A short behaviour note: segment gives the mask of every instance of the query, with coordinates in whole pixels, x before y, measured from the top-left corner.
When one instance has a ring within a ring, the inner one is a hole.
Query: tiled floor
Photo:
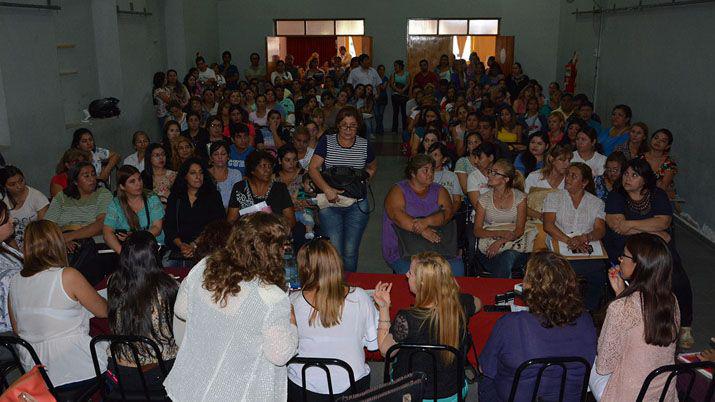
[[[694,296],[694,321],[693,328],[696,344],[693,350],[701,350],[707,346],[709,339],[715,335],[715,299],[713,291],[715,284],[715,248],[681,227],[676,227],[676,236],[679,251],[691,280]],[[359,271],[364,272],[386,273],[391,271],[382,258],[381,251],[381,230],[384,199],[391,186],[404,176],[405,159],[399,155],[399,141],[394,134],[387,134],[376,141],[375,148],[378,155],[378,172],[372,184],[375,200],[375,209],[372,213],[360,249]],[[382,375],[382,364],[373,362],[373,384],[381,383]]]

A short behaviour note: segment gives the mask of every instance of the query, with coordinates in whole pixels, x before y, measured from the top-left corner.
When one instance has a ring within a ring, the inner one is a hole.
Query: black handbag
[[[363,169],[357,169],[347,166],[334,166],[320,173],[328,185],[337,190],[342,191],[341,195],[358,200],[361,200],[367,197],[369,184],[368,182],[369,176],[368,172]]]
[[[438,243],[432,243],[420,235],[393,225],[398,241],[399,254],[401,258],[408,259],[417,254],[429,251],[438,253],[446,259],[451,259],[457,257],[457,226],[455,220],[451,219],[448,223],[441,227],[433,227],[432,229],[436,231],[442,240]]]

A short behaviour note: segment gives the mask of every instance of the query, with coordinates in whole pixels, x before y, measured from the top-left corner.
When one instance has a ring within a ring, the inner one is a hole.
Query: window
[[[498,35],[500,20],[492,18],[493,19],[408,19],[408,34],[413,35]]]
[[[276,36],[330,36],[337,35],[341,36],[356,35],[364,35],[364,19],[348,20],[322,19],[302,19],[298,20],[274,20]]]

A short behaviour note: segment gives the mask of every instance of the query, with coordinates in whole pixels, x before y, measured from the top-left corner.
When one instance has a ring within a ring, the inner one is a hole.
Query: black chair
[[[90,348],[98,385],[104,401],[170,401],[164,389],[158,390],[151,390],[147,383],[144,371],[141,364],[139,347],[157,357],[158,366],[164,379],[169,374],[158,346],[153,340],[142,336],[126,335],[97,335],[90,341]],[[137,373],[142,385],[142,391],[125,390],[121,374],[117,369],[114,373],[117,378],[118,386],[109,393],[105,383],[105,379],[101,370],[96,349],[98,342],[109,342],[110,360],[116,367],[117,357],[123,355],[119,352],[130,350]]]
[[[347,373],[349,378],[350,386],[348,390],[351,394],[356,391],[354,374],[350,365],[340,359],[330,358],[322,358],[300,357],[297,356],[288,361],[287,365],[296,364],[303,364],[302,371],[302,394],[304,402],[308,401],[307,393],[306,374],[308,367],[316,367],[321,369],[326,373],[330,402],[335,400],[332,384],[332,378],[328,366],[337,366],[343,368]]]
[[[414,372],[398,378],[391,382],[378,385],[358,394],[349,395],[338,398],[337,402],[357,402],[368,401],[393,402],[416,401],[422,401],[427,380],[426,374],[419,372]]]
[[[437,383],[438,361],[440,352],[448,352],[454,354],[454,361],[458,370],[459,382],[458,380],[459,387],[457,391],[458,402],[463,402],[462,388],[464,384],[465,376],[464,372],[465,362],[465,355],[454,347],[444,345],[410,344],[398,343],[389,348],[385,356],[384,375],[384,382],[387,383],[391,381],[391,366],[398,350],[412,350],[408,360],[408,372],[413,372],[413,364],[415,356],[424,354],[430,357],[432,365],[433,399],[437,399],[438,392]]]
[[[694,382],[697,375],[696,369],[715,369],[715,363],[704,361],[705,362],[682,363],[663,366],[652,371],[645,379],[638,396],[636,402],[641,402],[645,400],[645,397],[652,381],[657,377],[664,374],[669,373],[659,399],[660,402],[664,401],[665,397],[673,379],[683,375],[688,375],[690,378],[687,386],[687,390],[682,400],[686,401],[690,398]],[[704,401],[712,401],[715,394],[715,376],[710,381]]]
[[[19,348],[24,348],[31,358],[35,365],[39,365],[39,371],[49,390],[56,399],[61,402],[88,401],[97,392],[97,388],[95,384],[80,388],[67,391],[58,391],[52,383],[43,365],[34,349],[28,342],[21,338],[10,336],[0,336],[0,345],[9,351],[12,356],[12,361],[3,363],[0,369],[2,376],[2,392],[11,384],[7,379],[7,375],[16,370],[24,375],[26,373],[17,350]]]
[[[524,371],[530,368],[535,368],[540,366],[537,373],[531,400],[533,402],[538,401],[538,393],[542,377],[544,373],[548,368],[553,366],[561,368],[561,376],[559,396],[558,402],[563,402],[565,393],[567,372],[568,371],[567,364],[578,365],[582,365],[584,369],[584,374],[579,401],[583,402],[586,400],[587,390],[591,367],[588,361],[581,357],[557,357],[539,358],[531,359],[521,364],[516,371],[508,401],[513,402],[516,396],[521,376]]]

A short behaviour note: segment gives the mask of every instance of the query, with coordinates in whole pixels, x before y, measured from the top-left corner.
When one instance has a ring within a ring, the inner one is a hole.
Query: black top
[[[189,202],[187,194],[178,195],[172,192],[168,198],[166,210],[164,218],[164,230],[166,238],[166,243],[172,250],[177,251],[179,250],[174,243],[174,239],[180,238],[183,243],[189,243],[195,240],[203,230],[206,225],[216,220],[221,220],[225,219],[225,212],[220,194],[217,190],[205,193],[200,193],[192,206]]]
[[[626,220],[642,220],[659,216],[672,216],[673,213],[671,204],[667,194],[661,188],[656,188],[638,205],[633,204],[626,195],[620,191],[613,191],[609,194],[605,204],[605,214],[624,215]],[[608,226],[604,241],[610,261],[617,261],[618,257],[622,254],[626,241],[626,237],[615,232]]]
[[[270,186],[267,195],[263,197],[255,195],[248,184],[246,179],[234,184],[232,191],[228,207],[243,209],[260,203],[265,201],[271,209],[273,213],[281,215],[284,209],[294,207],[286,185],[277,181],[273,181]]]
[[[394,340],[399,343],[424,344],[439,345],[436,334],[432,334],[429,327],[423,318],[417,315],[418,309],[399,310],[390,329]],[[393,369],[392,377],[396,378],[409,373],[419,371],[426,373],[428,379],[425,389],[425,397],[434,398],[433,392],[434,388],[432,374],[432,358],[421,352],[413,358],[412,370],[408,370],[410,356],[414,351],[406,350],[397,352],[397,357]],[[444,398],[462,391],[463,384],[459,384],[459,368],[456,364],[456,360],[445,366],[440,355],[437,355],[437,387],[438,393],[437,398]],[[474,297],[468,294],[460,294],[459,299],[468,321],[475,313]],[[467,345],[467,331],[463,329],[459,350],[466,359]]]
[[[196,136],[197,137],[191,137],[188,129],[181,132],[182,135],[190,140],[201,157],[208,158],[207,146],[206,146],[209,142],[209,136],[208,131],[204,128],[200,127]]]

